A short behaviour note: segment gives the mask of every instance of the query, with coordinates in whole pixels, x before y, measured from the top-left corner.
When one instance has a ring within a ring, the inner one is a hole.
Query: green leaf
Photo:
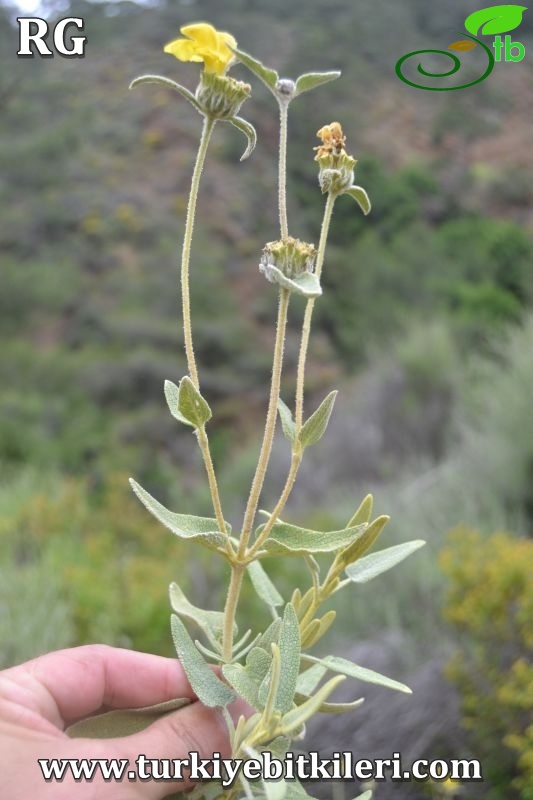
[[[335,656],[327,656],[321,659],[303,653],[302,657],[305,661],[325,666],[328,670],[341,673],[345,675],[365,682],[379,685],[402,692],[412,694],[411,689],[403,684],[371,670],[359,666],[344,658]]]
[[[195,646],[186,628],[179,618],[174,613],[171,617],[172,635],[177,654],[193,690],[204,705],[210,707],[225,706],[236,698],[234,692],[216,676]]]
[[[365,215],[368,215],[371,209],[371,203],[367,193],[362,187],[353,185],[342,193],[348,195],[354,199],[358,204]]]
[[[248,654],[245,667],[239,664],[225,664],[222,668],[224,676],[241,697],[245,699],[255,710],[263,710],[264,700],[259,698],[259,690],[269,671],[272,661],[272,654],[259,647],[253,647]]]
[[[322,532],[303,528],[279,521],[277,521],[272,528],[269,538],[264,544],[262,553],[266,556],[279,555],[301,555],[306,553],[327,552],[332,552],[348,545],[364,532],[365,526],[361,525],[337,531]],[[260,525],[257,530],[257,535],[261,535],[264,525]]]
[[[341,73],[340,71],[331,71],[325,72],[307,73],[302,75],[297,79],[295,89],[295,97],[302,93],[313,89],[340,77]]]
[[[307,271],[296,277],[291,279],[284,275],[280,269],[271,263],[265,265],[261,265],[260,269],[270,282],[275,283],[285,288],[291,292],[308,298],[312,298],[320,296],[322,292],[318,278],[315,273],[307,272]]]
[[[522,16],[527,7],[516,5],[498,5],[479,10],[469,15],[465,21],[465,29],[475,36],[479,34],[488,35],[493,35],[510,32],[519,26],[522,21]]]
[[[288,712],[282,719],[282,731],[287,735],[296,729],[300,728],[314,713],[316,713],[322,704],[338,685],[343,682],[344,676],[337,676],[332,678],[311,697],[301,705]]]
[[[257,642],[257,646],[265,650],[270,654],[272,643],[277,643],[279,639],[279,634],[281,627],[281,619],[278,618],[272,622],[269,626],[261,635]]]
[[[356,583],[364,583],[387,571],[402,561],[425,544],[424,540],[415,540],[398,545],[393,546],[369,555],[347,566],[345,571],[350,580]]]
[[[212,416],[211,409],[190,378],[186,376],[180,381],[178,393],[178,411],[185,420],[189,424],[195,428],[201,428]]]
[[[327,672],[327,667],[319,664],[314,664],[299,674],[297,682],[296,691],[302,695],[309,695],[311,694]]]
[[[342,564],[347,565],[355,561],[372,546],[379,536],[387,523],[391,518],[386,515],[381,515],[369,525],[363,529],[362,534],[349,546],[337,556]],[[353,524],[351,519],[349,525]]]
[[[176,535],[185,540],[196,541],[211,550],[224,550],[227,536],[232,530],[226,522],[226,534],[217,531],[217,523],[215,519],[198,517],[190,515],[182,515],[170,511],[156,500],[134,480],[130,478],[130,483],[135,494],[151,514]]]
[[[178,386],[171,381],[165,379],[164,386],[164,390],[165,396],[171,415],[181,423],[189,425],[191,424],[180,412],[178,407],[179,405],[179,391]]]
[[[295,441],[296,435],[296,430],[295,425],[291,411],[280,397],[278,400],[278,411],[280,418],[283,432],[285,436],[291,443]]]
[[[308,419],[301,428],[298,439],[303,448],[318,442],[325,432],[330,418],[335,400],[338,392],[335,390],[328,394],[317,409]]]
[[[190,603],[181,589],[175,582],[170,584],[169,590],[171,607],[179,616],[197,624],[202,630],[216,639],[221,638],[223,629],[224,620],[224,616],[223,612],[205,610],[197,607]],[[237,626],[234,624],[234,635],[237,635]]]
[[[145,75],[137,78],[132,81],[129,87],[130,90],[144,84],[157,84],[176,91],[193,105],[193,106],[200,114],[204,115],[204,111],[194,96],[189,90],[177,83],[163,76],[151,75]]]
[[[279,638],[279,642],[281,666],[281,674],[274,709],[283,713],[289,711],[292,706],[300,667],[300,640],[299,623],[294,608],[290,602],[285,607]]]
[[[241,63],[242,63],[267,86],[270,90],[274,90],[279,79],[279,75],[275,70],[268,68],[260,61],[254,58],[247,53],[236,48],[231,48]]]
[[[363,704],[365,698],[359,698],[351,702],[330,703],[326,702],[322,703],[318,709],[318,713],[325,713],[337,715],[350,712]],[[295,696],[295,702],[299,705],[308,700],[310,698],[306,695],[297,693]]]
[[[228,121],[245,135],[248,141],[247,147],[240,159],[242,161],[248,158],[255,148],[257,140],[256,130],[252,124],[240,117],[232,117]]]
[[[306,631],[305,642],[305,648],[312,648],[316,643],[329,629],[333,623],[336,617],[336,610],[329,610],[319,619],[312,620],[317,623],[318,623],[315,630],[311,634]]]
[[[354,514],[348,523],[346,527],[351,527],[358,524],[369,523],[373,508],[373,497],[371,494],[367,494]]]
[[[259,561],[254,561],[249,564],[247,570],[252,583],[257,594],[270,608],[274,609],[278,606],[283,604],[283,599]]]
[[[126,736],[140,732],[157,720],[170,713],[191,703],[190,698],[181,698],[141,708],[115,710],[87,718],[79,721],[67,728],[66,733],[72,738],[92,738],[105,739]]]
[[[360,795],[353,799],[356,800],[371,800],[372,796],[372,791],[369,790]]]

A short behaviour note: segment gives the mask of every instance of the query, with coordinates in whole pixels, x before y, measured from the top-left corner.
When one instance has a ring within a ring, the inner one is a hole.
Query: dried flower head
[[[317,151],[315,159],[320,164],[319,177],[319,182],[323,193],[330,192],[334,194],[340,194],[348,189],[353,183],[356,159],[346,153],[345,148],[346,139],[339,122],[334,122],[324,126],[317,132],[317,136],[322,140],[322,144],[313,149]]]

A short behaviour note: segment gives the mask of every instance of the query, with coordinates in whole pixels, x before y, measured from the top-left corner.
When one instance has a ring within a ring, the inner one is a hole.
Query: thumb
[[[181,709],[160,719],[142,732],[123,738],[113,740],[113,750],[117,751],[117,757],[126,758],[130,761],[130,769],[137,773],[137,795],[144,800],[159,800],[174,792],[187,789],[194,783],[189,776],[188,764],[178,764],[179,760],[189,760],[192,753],[197,754],[199,758],[211,759],[216,752],[223,758],[229,757],[231,753],[228,731],[221,709],[208,708],[196,701]],[[242,713],[249,713],[248,707],[239,700],[230,706],[232,717],[236,718]],[[175,770],[181,767],[181,779],[176,780],[171,779],[178,774]]]

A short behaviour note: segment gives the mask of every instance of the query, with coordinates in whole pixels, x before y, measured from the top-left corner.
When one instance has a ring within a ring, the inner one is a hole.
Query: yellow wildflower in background
[[[180,32],[185,38],[179,38],[165,45],[164,52],[171,54],[180,60],[184,61],[203,62],[205,66],[205,72],[223,75],[233,60],[234,55],[229,46],[235,48],[237,43],[233,36],[229,33],[217,31],[213,26],[207,23],[197,23],[181,27]]]

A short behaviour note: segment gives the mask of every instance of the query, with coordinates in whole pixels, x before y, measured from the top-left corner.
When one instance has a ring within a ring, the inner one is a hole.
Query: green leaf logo
[[[493,35],[510,32],[519,26],[522,20],[523,11],[527,10],[527,7],[516,5],[496,5],[475,12],[468,16],[465,22],[465,27],[467,31],[474,35],[482,34],[485,35]]]

